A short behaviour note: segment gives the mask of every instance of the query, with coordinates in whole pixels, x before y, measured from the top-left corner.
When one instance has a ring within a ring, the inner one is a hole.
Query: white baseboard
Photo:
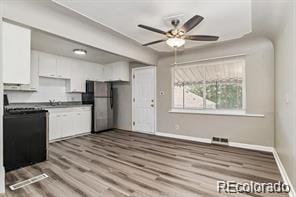
[[[4,166],[1,166],[0,169],[0,194],[4,194],[5,192],[5,170]]]
[[[275,148],[273,150],[273,154],[275,159],[281,175],[285,184],[289,185],[291,188],[291,190],[289,194],[289,197],[296,197],[295,189],[294,188],[291,182],[283,165],[277,152]]]
[[[90,132],[86,132],[88,133],[84,133],[71,136],[60,138],[48,141],[50,142],[48,143],[52,143],[55,142],[69,139],[79,137],[86,135],[90,135],[92,133]]]
[[[233,147],[244,148],[246,149],[255,150],[269,152],[273,152],[274,148],[269,146],[255,145],[251,144],[239,143],[233,142],[229,142],[229,146]]]
[[[179,139],[189,140],[199,142],[207,143],[211,143],[211,139],[206,138],[202,138],[189,136],[175,134],[159,132],[156,132],[155,135],[157,135],[161,136],[174,138]],[[256,150],[269,152],[273,152],[273,147],[257,145],[249,144],[239,143],[233,142],[229,142],[229,146],[234,147],[243,148],[252,150]]]
[[[207,143],[211,143],[211,139],[203,138],[194,137],[190,136],[181,135],[168,133],[159,132],[155,132],[155,135],[161,136],[174,138],[179,139],[181,139],[193,141]]]

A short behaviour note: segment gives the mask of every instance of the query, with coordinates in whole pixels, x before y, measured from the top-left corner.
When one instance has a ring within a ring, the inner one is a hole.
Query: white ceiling
[[[119,61],[132,61],[131,59],[117,55],[98,49],[88,46],[69,40],[62,38],[43,32],[36,30],[32,30],[32,37],[31,35],[32,43],[32,49],[38,50],[58,55],[74,58],[81,59],[87,61],[94,62],[102,64],[106,64]],[[73,53],[73,49],[78,49],[83,49],[87,50],[87,54],[84,56],[80,56]]]
[[[194,29],[190,33],[191,35],[198,34],[203,34],[216,35],[220,37],[218,42],[240,38],[252,31],[251,16],[251,0],[191,0],[175,0],[171,1],[163,0],[103,0],[77,0],[73,1],[65,0],[51,0],[78,13],[117,32],[122,34],[142,44],[148,42],[164,38],[161,34],[153,33],[137,27],[138,24],[143,24],[164,30],[169,30],[171,27],[168,22],[167,18],[171,16],[179,15],[182,24],[196,14],[203,16],[205,19]],[[159,43],[150,47],[161,52],[173,50],[164,43]],[[203,45],[210,43],[208,42],[202,42],[186,41],[185,49]]]

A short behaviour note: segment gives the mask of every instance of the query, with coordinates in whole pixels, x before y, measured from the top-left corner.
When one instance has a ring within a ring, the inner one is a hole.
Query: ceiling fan
[[[162,42],[166,42],[170,47],[177,48],[182,46],[185,44],[185,40],[200,41],[214,41],[218,40],[219,36],[201,35],[186,35],[186,32],[187,33],[195,27],[205,18],[201,17],[203,16],[195,15],[185,23],[182,27],[178,28],[180,21],[181,20],[176,19],[172,20],[171,23],[172,24],[174,28],[166,32],[152,27],[140,24],[137,26],[147,30],[162,34],[166,36],[166,38],[159,40],[143,44],[143,46],[147,46],[155,44]]]

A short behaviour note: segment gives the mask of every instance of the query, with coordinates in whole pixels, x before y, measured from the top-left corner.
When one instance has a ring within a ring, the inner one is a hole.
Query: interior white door
[[[133,88],[133,118],[132,127],[133,131],[143,132],[147,133],[151,133],[155,132],[155,89],[156,80],[155,71],[156,67],[144,67],[140,68],[134,68],[133,71],[132,82]]]

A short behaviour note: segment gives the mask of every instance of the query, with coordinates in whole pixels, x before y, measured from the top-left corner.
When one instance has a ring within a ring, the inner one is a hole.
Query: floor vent
[[[212,137],[212,144],[224,145],[228,145],[228,141],[229,143],[228,138],[222,138],[216,137]]]
[[[12,190],[16,190],[18,189],[34,183],[42,180],[48,177],[48,175],[44,173],[44,174],[39,175],[26,180],[15,184],[8,187]]]

